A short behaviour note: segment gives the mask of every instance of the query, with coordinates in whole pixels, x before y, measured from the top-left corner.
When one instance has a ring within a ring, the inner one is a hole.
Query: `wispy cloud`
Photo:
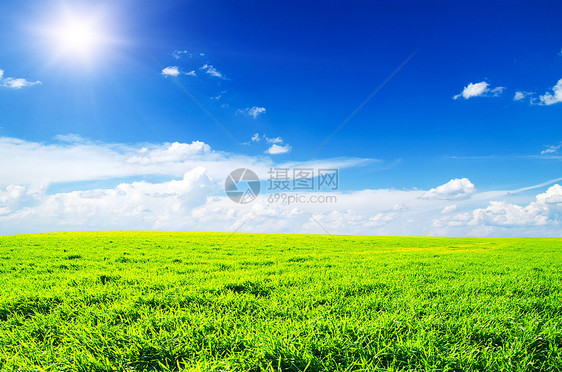
[[[268,157],[254,157],[215,151],[206,143],[199,141],[187,143],[176,142],[170,143],[143,143],[134,145],[119,143],[105,143],[86,139],[76,134],[55,136],[57,142],[51,143],[32,142],[14,138],[0,137],[0,175],[0,187],[12,184],[28,184],[47,185],[60,183],[153,175],[175,177],[182,176],[187,169],[203,166],[208,169],[207,174],[214,179],[223,179],[234,168],[249,167],[261,176],[266,176],[269,168],[278,164]],[[325,159],[320,166],[324,168],[343,168],[366,165],[365,159],[353,158]],[[309,166],[309,163],[298,162],[290,165],[297,168]],[[53,169],[52,164],[58,164]]]
[[[531,92],[521,91],[516,91],[513,98],[514,101],[519,101],[523,100],[527,97],[529,97],[533,95],[535,93]]]
[[[455,212],[459,209],[458,208],[456,204],[454,204],[446,207],[441,210],[441,214],[447,214]]]
[[[215,68],[212,65],[204,64],[200,69],[204,71],[211,76],[223,79],[226,79],[222,73],[220,72]]]
[[[562,146],[562,142],[557,145],[545,145],[546,149],[545,149],[542,151],[541,152],[542,155],[549,154],[554,154],[558,152],[558,151]]]
[[[283,139],[281,137],[269,138],[268,137],[264,135],[264,137],[268,143],[278,144],[283,143]]]
[[[0,85],[1,87],[5,87],[11,89],[20,89],[24,87],[28,87],[36,85],[41,84],[41,81],[29,81],[23,78],[16,78],[8,77],[4,78],[4,71],[0,69]]]
[[[226,90],[224,90],[220,92],[217,96],[211,97],[209,98],[212,100],[220,100],[226,92]]]
[[[470,83],[464,88],[462,92],[452,97],[455,99],[461,98],[467,99],[475,97],[498,97],[502,94],[506,87],[501,87],[490,88],[489,83],[484,81],[477,83]]]
[[[77,143],[82,143],[89,142],[89,140],[79,135],[79,134],[70,133],[68,134],[59,134],[54,136],[53,139],[60,142]]]
[[[266,113],[266,108],[262,107],[253,106],[248,108],[243,109],[239,109],[235,112],[241,114],[245,114],[255,119],[259,116]]]
[[[191,57],[191,54],[186,50],[174,50],[172,53],[173,58],[177,59],[181,59],[184,56],[189,54]]]

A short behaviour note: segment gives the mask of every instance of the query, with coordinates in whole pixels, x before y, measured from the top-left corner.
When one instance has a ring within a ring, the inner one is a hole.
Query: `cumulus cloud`
[[[266,150],[266,154],[267,153],[272,155],[283,154],[290,152],[292,148],[291,146],[287,144],[283,145],[274,144]]]
[[[215,68],[211,65],[205,64],[199,68],[204,71],[211,76],[223,79],[225,79],[225,78],[221,72],[220,72]]]
[[[487,82],[483,81],[478,83],[470,83],[464,88],[462,92],[452,97],[455,99],[461,98],[468,99],[474,97],[484,96],[493,97],[498,97],[502,94],[506,87],[500,87],[490,88],[490,86]]]
[[[505,201],[490,201],[488,207],[475,209],[470,213],[462,213],[454,216],[433,220],[434,226],[476,226],[480,225],[502,227],[525,227],[542,226],[550,224],[557,225],[562,221],[562,186],[555,184],[549,188],[543,193],[537,195],[536,200],[525,206],[509,203]]]
[[[260,138],[259,133],[255,133],[251,138],[251,141],[254,142],[259,142],[260,140]]]
[[[508,191],[476,192],[471,182],[466,179],[454,179],[446,184],[427,190],[372,189],[352,191],[324,190],[312,192],[288,191],[292,195],[336,197],[334,203],[271,203],[267,189],[250,206],[233,203],[224,193],[224,181],[228,173],[237,168],[251,168],[265,182],[271,168],[343,169],[374,163],[371,159],[339,158],[302,162],[276,162],[268,156],[253,157],[216,151],[202,141],[153,144],[109,144],[69,135],[49,144],[0,137],[0,175],[0,234],[26,232],[119,229],[147,229],[213,231],[234,231],[244,224],[239,231],[348,234],[433,235],[534,235],[561,236],[559,226],[562,214],[562,187],[555,185],[521,206],[521,198]],[[77,191],[75,181],[82,181]],[[454,206],[448,199],[456,200]]]
[[[120,226],[154,229],[186,226],[191,220],[189,216],[192,209],[205,203],[208,188],[212,187],[210,179],[206,176],[204,168],[196,168],[184,174],[181,179],[155,184],[144,182],[123,183],[112,189],[95,189],[49,195],[45,193],[29,193],[23,186],[16,190],[13,186],[9,186],[4,193],[10,193],[11,203],[21,203],[22,195],[30,199],[18,209],[12,209],[8,213],[0,214],[0,221],[4,224],[13,224],[19,221],[34,221],[36,231],[49,231],[114,229]],[[2,199],[2,191],[0,191],[0,205],[7,204]]]
[[[192,156],[210,152],[210,146],[201,141],[195,141],[190,144],[175,142],[163,149],[159,148],[150,150],[145,147],[139,150],[139,155],[133,156],[127,160],[130,163],[149,164],[182,162],[188,159]]]
[[[23,78],[16,78],[8,77],[4,78],[4,71],[0,69],[0,87],[5,87],[11,89],[20,89],[24,87],[28,87],[40,84],[43,84],[39,81],[29,81]]]
[[[470,197],[476,190],[473,183],[469,179],[465,178],[459,179],[453,179],[446,183],[435,188],[433,188],[426,192],[420,197],[423,199],[431,199],[454,200],[466,199]]]
[[[541,105],[551,105],[562,102],[562,79],[560,79],[557,83],[552,89],[552,92],[546,92],[545,94],[541,95],[538,97],[538,101],[534,102],[535,103]]]
[[[165,67],[161,72],[162,75],[166,77],[170,76],[172,77],[176,77],[180,75],[180,71],[178,66],[167,66],[169,67]]]
[[[372,231],[373,228],[383,227],[399,217],[401,212],[405,207],[402,205],[395,205],[392,209],[379,212],[371,216],[357,213],[353,211],[334,211],[327,213],[317,213],[312,215],[302,229],[312,231],[316,230],[320,227],[322,230],[339,232],[344,231],[348,234],[359,233],[364,233],[367,231]]]
[[[95,189],[49,194],[43,189],[36,191],[24,186],[10,186],[0,191],[0,233],[79,230],[122,229],[160,229],[214,231],[234,231],[243,223],[241,231],[280,232],[336,233],[384,233],[383,229],[392,224],[400,224],[399,216],[409,209],[397,201],[410,199],[418,191],[371,190],[344,194],[338,193],[328,194],[337,197],[336,202],[304,205],[268,202],[268,194],[260,195],[256,201],[250,205],[235,204],[221,193],[224,180],[213,180],[204,168],[196,167],[177,179],[159,183],[141,182],[121,183],[113,188]]]

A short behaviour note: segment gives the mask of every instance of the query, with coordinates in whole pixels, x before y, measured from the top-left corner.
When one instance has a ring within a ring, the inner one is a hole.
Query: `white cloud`
[[[479,208],[472,211],[472,213],[464,213],[451,217],[434,220],[434,225],[439,226],[477,226],[481,225],[486,226],[513,227],[532,227],[548,225],[548,224],[557,225],[562,222],[562,186],[555,184],[544,193],[536,195],[536,201],[532,202],[525,206],[509,203],[505,201],[490,201],[486,208]]]
[[[196,168],[184,174],[183,179],[156,184],[144,182],[123,183],[111,189],[96,189],[48,195],[44,193],[26,194],[26,188],[16,190],[9,186],[4,193],[8,193],[12,203],[19,203],[19,209],[11,210],[0,217],[2,224],[16,224],[11,228],[18,229],[17,221],[34,221],[36,231],[48,231],[114,229],[120,226],[155,229],[160,227],[169,228],[184,226],[192,221],[189,216],[191,210],[196,207],[205,204],[207,191],[212,185],[203,168]],[[29,199],[25,205],[20,201],[25,195]]]
[[[273,144],[271,147],[266,150],[266,153],[273,155],[280,154],[284,154],[290,152],[292,148],[291,147],[291,146],[287,144],[285,145],[281,145]]]
[[[185,72],[181,71],[179,67],[177,66],[168,66],[161,71],[161,74],[165,77],[177,77],[181,74],[191,76],[196,76],[196,72],[192,70],[193,71]]]
[[[283,143],[283,139],[281,137],[269,138],[265,136],[266,141],[269,143],[279,144]]]
[[[542,155],[549,154],[554,154],[558,152],[558,151],[562,146],[562,141],[560,144],[556,145],[545,145],[546,149],[542,151],[541,152]]]
[[[251,117],[255,119],[259,116],[265,113],[266,113],[266,109],[263,107],[252,106],[254,107],[244,108],[246,109],[240,109],[236,111],[237,113],[246,114]]]
[[[225,95],[226,91],[227,90],[222,90],[224,91],[221,91],[218,95],[214,97],[210,97],[211,100],[220,100],[222,97],[224,93]]]
[[[431,189],[425,193],[420,197],[423,199],[431,199],[454,200],[466,199],[470,197],[476,190],[473,184],[470,180],[466,178],[460,179],[453,179],[448,182],[447,183]]]
[[[562,102],[562,79],[560,79],[557,83],[552,89],[552,93],[548,92],[540,96],[539,97],[539,102],[534,102],[541,105],[550,105]]]
[[[521,91],[517,91],[514,96],[513,100],[516,101],[520,101],[524,99],[529,96],[531,96],[535,93],[531,92]]]
[[[497,87],[491,89],[489,84],[485,81],[477,83],[470,83],[464,88],[462,92],[452,97],[456,100],[461,97],[467,99],[474,97],[483,96],[488,96],[497,97],[501,95],[505,89],[505,87]]]
[[[175,142],[171,144],[166,148],[158,148],[153,150],[149,150],[146,148],[139,149],[139,154],[128,159],[129,163],[147,164],[168,163],[182,162],[193,156],[210,152],[210,146],[200,141],[195,141],[190,144]]]
[[[39,81],[37,81],[33,82],[22,78],[12,78],[10,77],[4,78],[4,71],[0,69],[0,86],[12,89],[20,89],[24,87],[28,87],[40,84],[43,84]]]
[[[274,162],[270,156],[253,157],[216,151],[203,142],[151,144],[110,144],[84,139],[78,135],[57,136],[59,142],[47,144],[0,137],[0,175],[0,234],[27,232],[79,230],[151,229],[205,231],[234,231],[244,222],[240,231],[347,234],[428,235],[560,236],[562,219],[562,187],[556,184],[531,200],[517,190],[477,192],[468,179],[454,179],[446,184],[427,190],[412,189],[408,190],[382,189],[350,191],[293,192],[294,195],[320,195],[337,197],[334,203],[275,204],[268,201],[266,188],[252,205],[235,204],[225,196],[223,189],[226,175],[234,169],[246,167],[255,171],[262,180],[267,180],[270,168],[348,168],[374,163],[369,159],[339,158],[305,162]],[[454,206],[448,199],[456,200]],[[76,187],[75,181],[83,181]]]
[[[39,81],[31,82],[21,78],[13,79],[15,78],[7,78],[2,81],[2,85],[8,88],[15,89],[19,89],[25,87],[33,86],[34,85],[41,84],[41,82]]]
[[[178,66],[167,66],[169,67],[165,67],[161,72],[162,75],[166,77],[170,76],[172,77],[176,77],[180,75],[180,71]]]
[[[404,207],[403,205],[395,205],[392,209],[381,211],[371,216],[357,213],[353,211],[334,211],[327,213],[316,213],[311,216],[308,221],[303,227],[304,230],[317,231],[320,229],[330,232],[331,231],[345,232],[347,234],[360,233],[364,233],[374,228],[379,228],[387,225],[398,218]]]
[[[281,137],[269,138],[264,134],[260,137],[259,133],[255,133],[251,138],[251,142],[244,143],[248,145],[252,142],[260,142],[262,137],[267,143],[276,145],[277,146],[272,146],[265,152],[271,154],[277,154],[289,152],[291,150],[291,146],[287,145],[281,146],[284,141]]]
[[[172,52],[172,56],[176,59],[180,59],[185,55],[189,53],[187,50],[175,50]]]
[[[217,70],[212,65],[204,64],[200,69],[204,71],[208,74],[214,77],[219,77],[217,78],[225,79],[225,78],[222,73],[221,73]]]
[[[70,134],[59,134],[54,136],[53,139],[57,141],[63,142],[76,143],[83,143],[88,142],[90,141],[83,137],[78,134],[68,133]]]
[[[501,95],[506,88],[504,87],[497,87],[490,90],[490,92],[492,97],[497,97],[501,96]]]
[[[457,211],[458,209],[457,205],[453,204],[446,207],[441,210],[441,214],[448,214]]]
[[[55,136],[59,142],[47,144],[0,136],[0,175],[0,188],[12,184],[28,184],[39,185],[143,176],[181,177],[187,170],[201,166],[206,167],[208,175],[214,179],[223,179],[233,169],[244,167],[252,168],[261,177],[266,177],[269,169],[276,166],[299,167],[345,168],[365,165],[374,161],[370,159],[352,158],[335,158],[312,162],[294,162],[290,164],[280,164],[265,156],[255,157],[215,151],[206,143],[199,141],[188,143],[144,143],[132,145],[97,142],[88,140],[76,135]]]

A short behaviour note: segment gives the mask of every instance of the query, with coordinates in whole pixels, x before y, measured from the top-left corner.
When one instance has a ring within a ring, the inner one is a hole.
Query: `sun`
[[[65,9],[43,29],[42,34],[47,37],[50,48],[54,53],[56,59],[63,59],[70,62],[75,61],[90,63],[102,56],[113,40],[109,35],[109,28],[107,24],[107,17],[102,13],[94,11],[89,12],[83,9],[81,11]]]
[[[102,31],[90,20],[77,17],[64,20],[63,23],[54,30],[54,40],[60,51],[66,54],[76,54],[80,56],[86,56],[92,54],[95,50],[101,46],[103,39]]]

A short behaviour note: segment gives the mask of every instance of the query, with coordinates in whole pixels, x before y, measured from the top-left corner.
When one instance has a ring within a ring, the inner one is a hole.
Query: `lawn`
[[[514,239],[390,237],[162,232],[90,232],[0,236],[0,371],[371,371],[428,370],[451,371],[480,370],[562,370],[562,239]]]

